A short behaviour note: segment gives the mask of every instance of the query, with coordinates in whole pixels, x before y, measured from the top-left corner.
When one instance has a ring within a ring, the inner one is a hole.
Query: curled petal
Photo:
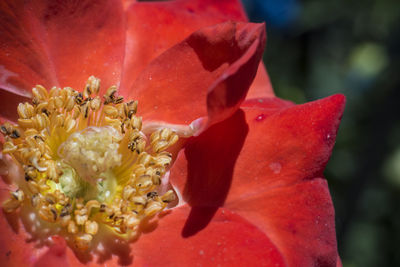
[[[203,27],[209,26],[231,20],[236,21],[247,21],[239,1],[235,0],[222,1],[210,0],[177,0],[179,1],[151,2],[138,2],[128,5],[126,12],[127,37],[126,48],[126,55],[124,63],[124,73],[122,83],[122,87],[127,89],[131,87],[134,81],[150,62],[169,48],[185,39],[187,36]]]
[[[244,99],[254,76],[261,58],[265,39],[264,24],[256,24],[228,22],[199,30],[182,42],[170,49],[154,60],[138,78],[129,92],[131,97],[137,97],[141,105],[141,113],[145,120],[165,121],[178,124],[187,124],[196,119],[208,115],[215,122],[230,116]]]

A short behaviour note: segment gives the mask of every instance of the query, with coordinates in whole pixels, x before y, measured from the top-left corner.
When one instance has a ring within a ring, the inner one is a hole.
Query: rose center
[[[104,101],[97,95],[100,87],[100,80],[92,76],[88,80],[82,94],[69,87],[61,89],[54,87],[48,92],[43,86],[36,86],[32,91],[33,96],[32,103],[21,103],[18,107],[18,124],[6,123],[0,127],[5,139],[2,153],[11,155],[15,163],[23,168],[26,178],[15,181],[19,189],[11,193],[11,198],[2,204],[5,212],[12,212],[22,205],[31,205],[36,211],[41,219],[66,229],[66,234],[73,236],[78,249],[83,250],[89,248],[93,237],[99,230],[99,224],[109,227],[117,234],[129,237],[138,236],[140,223],[160,212],[175,198],[174,192],[160,187],[161,181],[171,162],[173,156],[166,150],[177,142],[178,138],[176,133],[167,128],[157,129],[150,135],[143,134],[141,118],[136,116],[137,101],[124,102],[123,97],[117,95],[116,86],[110,87],[104,96]],[[42,227],[50,227],[48,223]]]
[[[96,197],[100,201],[105,201],[112,197],[114,193],[116,185],[116,178],[113,172],[114,168],[121,165],[122,157],[118,150],[120,145],[119,144],[122,139],[122,135],[113,127],[105,126],[107,127],[89,127],[79,132],[76,132],[70,135],[67,140],[60,145],[58,150],[58,154],[61,159],[58,163],[63,171],[63,175],[59,178],[62,191],[67,195],[71,197],[81,196],[86,199],[90,199]]]

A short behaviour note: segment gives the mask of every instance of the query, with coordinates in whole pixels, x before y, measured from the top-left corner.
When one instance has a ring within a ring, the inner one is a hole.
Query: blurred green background
[[[400,241],[400,119],[400,76],[398,72],[400,65],[400,0],[394,0],[266,0],[243,0],[251,21],[267,21],[267,47],[264,59],[274,88],[278,96],[299,103],[313,100],[337,93],[344,93],[347,98],[347,104],[334,151],[325,173],[329,183],[336,211],[336,221],[339,252],[345,267],[367,266],[400,266],[400,251],[398,245]]]

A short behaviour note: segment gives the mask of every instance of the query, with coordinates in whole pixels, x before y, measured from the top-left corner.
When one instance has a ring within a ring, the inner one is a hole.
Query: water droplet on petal
[[[279,174],[282,168],[282,165],[281,164],[277,162],[274,162],[270,164],[269,167],[273,172],[275,174]]]
[[[265,114],[261,114],[259,115],[254,119],[259,122],[265,119],[266,118]]]

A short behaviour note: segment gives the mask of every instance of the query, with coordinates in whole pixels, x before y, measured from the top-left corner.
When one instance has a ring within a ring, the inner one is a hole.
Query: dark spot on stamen
[[[49,210],[52,212],[54,221],[57,219],[57,214],[56,210],[54,210],[53,208]]]
[[[71,207],[72,207],[70,203],[69,203],[65,205],[61,211],[61,212],[60,216],[63,217],[69,215],[71,211]]]
[[[17,196],[18,189],[17,191],[12,193],[12,195],[17,201],[18,199],[18,194]]]
[[[134,142],[132,142],[128,144],[128,150],[129,148],[132,152],[135,151],[136,145]]]
[[[35,140],[39,140],[38,139],[44,142],[44,141],[43,137],[39,136],[40,135],[35,135],[34,138]]]
[[[63,217],[69,215],[69,213],[67,212],[61,212],[60,215],[60,217]]]
[[[11,134],[10,137],[15,139],[20,137],[20,133],[16,130],[14,129]]]
[[[25,181],[27,181],[27,182],[33,179],[26,173],[25,174]]]
[[[50,116],[50,112],[46,109],[42,109],[42,113],[44,113],[48,118]]]
[[[53,201],[54,200],[50,198],[52,197],[46,197],[46,201],[50,204],[55,204],[55,202]]]
[[[105,212],[106,205],[105,204],[101,204],[100,206],[100,210],[98,211],[102,212]]]
[[[89,109],[88,106],[85,106],[85,113],[84,117],[87,118],[88,116]]]
[[[152,199],[158,196],[157,192],[152,191],[152,192],[147,193],[147,198],[152,198]]]
[[[83,101],[83,97],[82,93],[78,93],[75,97],[75,102],[79,105],[81,105]]]
[[[85,88],[85,90],[86,90],[88,95],[91,95],[92,93],[90,89],[90,85],[88,83]]]
[[[120,216],[115,216],[114,218],[114,222],[119,221],[117,220],[121,220],[122,223],[124,221],[124,217]]]
[[[121,95],[119,98],[118,96],[117,100],[116,98],[114,102],[116,104],[118,104],[122,103],[124,99],[123,98]]]
[[[106,97],[103,98],[105,99],[103,103],[105,104],[103,105],[106,105],[112,102],[112,100],[110,98]]]
[[[130,120],[135,113],[134,110],[130,110],[127,115],[127,116]]]
[[[0,131],[4,134],[7,135],[8,133],[8,132],[7,128],[3,125],[0,127]]]

